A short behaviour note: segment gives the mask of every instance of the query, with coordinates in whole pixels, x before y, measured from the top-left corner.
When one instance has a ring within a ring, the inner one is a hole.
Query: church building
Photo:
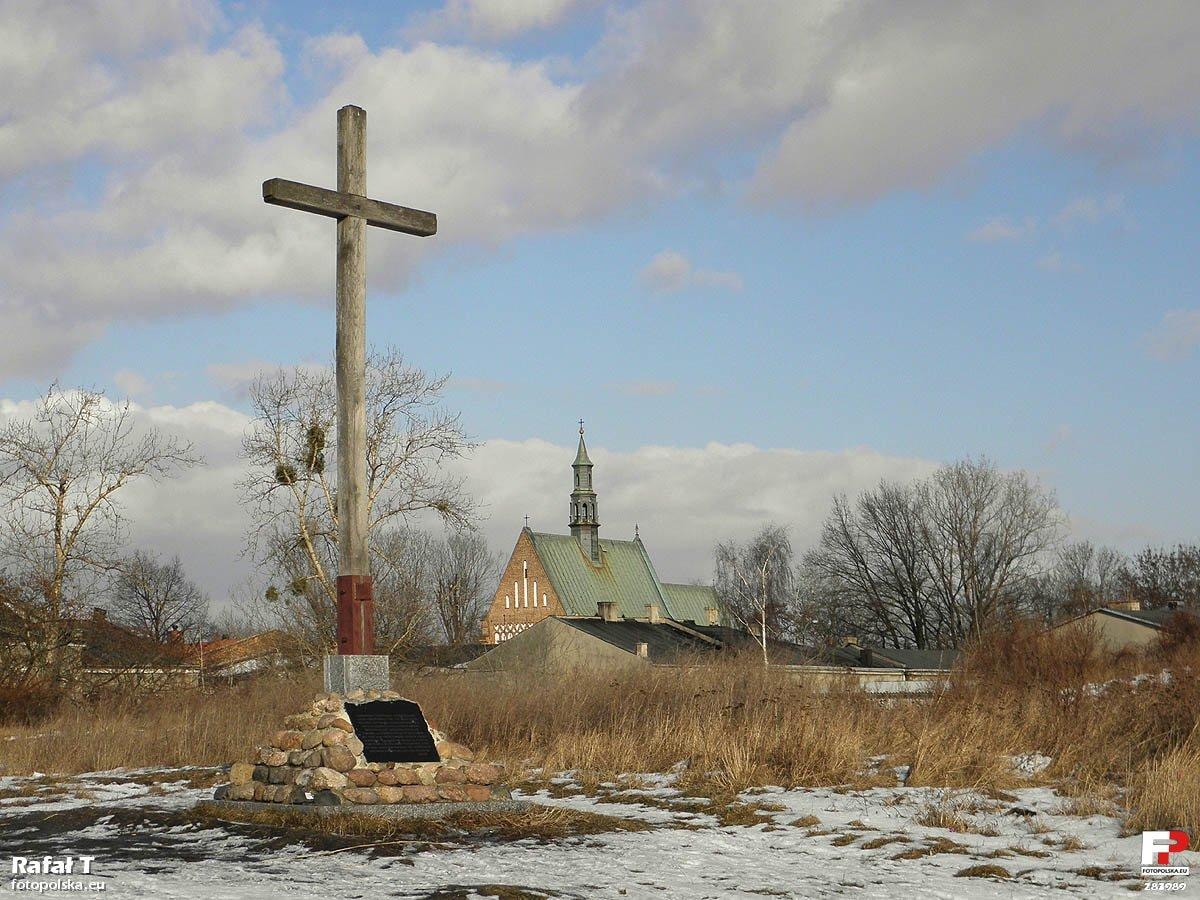
[[[715,592],[710,586],[663,583],[659,578],[636,528],[632,541],[599,538],[600,523],[591,461],[588,455],[581,423],[577,454],[573,464],[573,484],[569,504],[569,534],[540,533],[525,527],[521,531],[482,626],[484,644],[500,644],[547,617],[600,617],[605,620],[673,621],[701,625],[723,625],[724,618]]]

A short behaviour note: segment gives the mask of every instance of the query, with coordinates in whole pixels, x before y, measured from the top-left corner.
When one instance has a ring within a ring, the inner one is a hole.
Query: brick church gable
[[[715,592],[710,586],[667,584],[661,582],[639,535],[632,540],[612,540],[598,538],[599,522],[591,471],[593,466],[586,449],[581,427],[569,508],[570,534],[555,534],[522,529],[482,625],[482,641],[487,644],[500,644],[542,620],[552,616],[595,617],[600,603],[610,603],[616,617],[629,620],[648,618],[653,607],[659,616],[681,622],[712,624],[724,620]]]

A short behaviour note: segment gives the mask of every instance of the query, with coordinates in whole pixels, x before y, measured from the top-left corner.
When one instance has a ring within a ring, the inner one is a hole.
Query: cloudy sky
[[[368,109],[368,193],[439,213],[439,235],[425,240],[373,230],[369,240],[369,330],[372,343],[398,345],[415,365],[454,376],[447,399],[482,446],[467,467],[494,545],[507,550],[526,512],[538,528],[563,531],[575,419],[588,419],[606,534],[624,537],[638,521],[665,578],[705,577],[712,544],[775,518],[792,524],[798,545],[811,543],[833,493],[924,473],[938,462],[981,452],[1054,486],[1077,534],[1124,546],[1200,539],[1197,385],[1200,380],[1200,91],[1200,4],[1055,0],[1045,3],[500,0],[353,4],[156,0],[79,3],[0,0],[0,417],[16,416],[50,380],[98,386],[195,440],[210,464],[175,483],[129,494],[134,540],[182,557],[218,598],[250,570],[235,558],[244,525],[234,490],[248,379],[264,367],[326,362],[332,346],[333,223],[261,203],[261,181],[274,176],[333,186],[335,109],[350,102]]]

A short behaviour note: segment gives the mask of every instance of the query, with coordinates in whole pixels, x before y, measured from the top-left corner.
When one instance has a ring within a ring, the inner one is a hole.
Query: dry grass
[[[1133,831],[1182,828],[1195,835],[1200,829],[1200,734],[1195,731],[1188,742],[1153,759],[1133,773],[1130,780],[1129,800],[1134,811],[1127,825]]]
[[[220,765],[247,758],[251,750],[282,725],[282,717],[309,703],[316,691],[316,679],[271,679],[241,687],[217,689],[213,694],[190,690],[143,697],[112,697],[86,705],[62,707],[54,716],[35,725],[0,729],[0,746],[0,773],[27,774],[36,771],[67,773],[159,766]]]
[[[987,878],[1010,879],[1014,876],[1005,868],[995,864],[977,864],[963,869],[957,872],[955,877],[978,877]]]
[[[909,785],[972,789],[1000,798],[1024,781],[1012,771],[1007,757],[1036,750],[1055,760],[1043,778],[1072,785],[1073,810],[1111,810],[1113,800],[1132,800],[1136,826],[1200,829],[1200,651],[1195,643],[1173,646],[1147,658],[1105,656],[1087,632],[1050,638],[1018,628],[969,653],[947,690],[930,699],[877,698],[842,685],[822,693],[782,672],[742,661],[574,677],[458,673],[431,677],[399,672],[395,687],[419,702],[439,728],[487,757],[506,760],[518,779],[530,767],[549,772],[573,770],[585,788],[630,772],[664,772],[687,760],[678,785],[685,793],[732,800],[741,790],[766,784],[862,787],[870,782],[867,760],[884,755],[889,765],[910,765]],[[10,773],[91,771],[119,767],[226,763],[247,758],[252,748],[308,702],[318,687],[314,678],[261,681],[209,694],[185,693],[65,709],[37,725],[0,730],[19,739],[0,741],[0,771]],[[1158,672],[1165,667],[1175,674],[1169,685],[1154,679],[1134,687],[1126,678],[1135,671]],[[1129,786],[1125,799],[1111,792],[1114,784]],[[1112,681],[1102,694],[1086,686]]]
[[[190,815],[201,824],[228,823],[329,836],[363,838],[376,842],[402,842],[400,838],[433,841],[445,839],[465,832],[487,836],[506,842],[526,839],[553,840],[619,831],[634,832],[650,830],[652,826],[642,821],[612,817],[587,812],[547,807],[537,807],[515,812],[493,812],[471,811],[435,817],[404,819],[367,815],[359,812],[316,817],[296,809],[241,810],[214,804],[199,804]]]

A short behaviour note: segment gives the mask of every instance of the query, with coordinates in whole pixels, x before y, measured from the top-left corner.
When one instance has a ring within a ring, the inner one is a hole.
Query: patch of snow
[[[75,815],[49,843],[31,845],[40,852],[103,845],[94,868],[114,896],[238,900],[280,895],[352,893],[361,898],[423,898],[439,890],[473,897],[485,884],[508,885],[567,898],[685,898],[816,897],[847,894],[872,900],[895,897],[966,898],[1114,897],[1138,883],[1140,836],[1122,836],[1118,818],[1059,816],[1062,798],[1047,786],[1015,790],[1016,802],[997,802],[977,792],[900,787],[863,790],[768,788],[742,794],[747,803],[765,794],[782,809],[763,812],[768,824],[723,827],[714,817],[594,795],[552,798],[546,790],[522,795],[541,804],[642,820],[652,826],[650,831],[604,833],[553,841],[538,839],[415,848],[401,857],[382,855],[368,848],[332,853],[247,834],[244,829],[183,824],[176,818],[152,819],[132,830],[115,810],[154,805],[177,809],[209,796],[209,790],[191,790],[182,779],[164,785],[162,794],[150,795],[145,785],[113,782],[113,773],[90,773],[75,779],[72,786],[95,792],[96,816],[81,824]],[[22,798],[22,809],[5,808],[7,845],[34,840],[56,818],[39,814],[55,809],[60,798]],[[644,796],[668,805],[689,801],[658,776],[638,775],[623,779],[622,797]],[[949,805],[969,820],[972,831],[958,832],[921,825],[916,821],[930,804]],[[987,862],[1005,867],[1014,877],[1003,882],[955,875],[965,868]],[[953,852],[913,855],[936,839],[954,842]],[[1130,878],[1114,882],[1079,873],[1093,868],[1126,873]],[[801,828],[789,824],[811,814],[821,825]],[[1071,836],[1083,842],[1082,850],[1061,849]],[[577,784],[575,776],[563,773],[556,784]],[[1031,817],[1007,814],[1014,806],[1029,810]],[[1197,865],[1196,853],[1179,863]]]
[[[1027,778],[1032,777],[1046,770],[1053,761],[1052,757],[1036,752],[1017,755],[1009,758],[1012,766],[1015,771]]]

